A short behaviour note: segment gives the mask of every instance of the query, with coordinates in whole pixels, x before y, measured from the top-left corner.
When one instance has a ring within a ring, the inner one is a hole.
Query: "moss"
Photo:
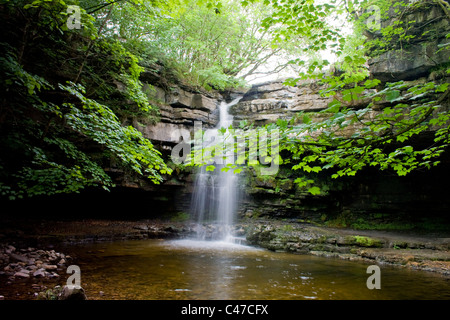
[[[379,248],[383,246],[383,242],[381,240],[363,236],[353,236],[354,239],[356,244],[360,246],[367,247],[377,247]]]
[[[316,242],[320,244],[326,243],[327,239],[328,238],[324,235],[322,235],[318,238],[317,238]]]
[[[403,241],[394,241],[393,246],[394,249],[404,249],[408,247],[408,243]]]
[[[291,179],[282,179],[284,180],[279,180],[277,184],[277,188],[282,191],[287,191],[292,189],[293,187],[293,183]]]
[[[178,212],[175,216],[171,217],[170,221],[175,222],[185,222],[189,220],[191,218],[189,214],[185,212]]]
[[[286,224],[282,226],[279,229],[280,231],[285,232],[291,232],[295,229],[294,228],[293,226],[289,224]]]

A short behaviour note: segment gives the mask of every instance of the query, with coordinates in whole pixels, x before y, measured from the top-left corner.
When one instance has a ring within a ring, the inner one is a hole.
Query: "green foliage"
[[[266,0],[265,4],[272,6],[274,12],[263,21],[262,27],[267,29],[275,25],[282,25],[288,28],[280,28],[274,34],[278,41],[288,41],[296,37],[302,37],[308,45],[303,50],[319,52],[329,47],[339,58],[336,66],[339,72],[317,72],[328,64],[326,60],[292,61],[304,67],[304,73],[297,79],[290,79],[285,84],[293,85],[302,77],[317,78],[324,89],[322,95],[335,97],[318,121],[314,121],[310,114],[301,113],[290,121],[279,119],[276,124],[265,125],[266,130],[278,128],[280,132],[280,139],[269,143],[280,145],[281,163],[292,163],[292,169],[309,174],[328,173],[333,178],[355,175],[365,168],[376,167],[382,170],[390,170],[402,177],[415,170],[431,168],[440,164],[439,158],[449,146],[450,116],[448,109],[449,83],[436,81],[430,82],[425,81],[384,83],[377,79],[368,79],[367,63],[369,50],[373,51],[373,45],[381,47],[381,40],[387,45],[400,39],[404,43],[410,42],[409,29],[399,20],[381,29],[379,33],[385,37],[366,38],[366,42],[361,40],[368,30],[367,20],[371,13],[366,11],[374,3],[380,8],[380,18],[387,17],[387,11],[393,4],[390,0],[370,1],[347,1],[325,5],[318,4],[313,1],[288,1]],[[347,37],[341,28],[329,24],[329,18],[352,11],[361,13],[345,17],[355,26],[355,33]],[[313,179],[296,178],[298,188],[306,189],[313,195],[321,194]],[[394,8],[403,15],[422,4],[396,1]],[[434,132],[434,140],[425,146],[414,144],[413,139],[427,132]],[[241,122],[240,127],[245,128],[249,123]]]
[[[439,164],[439,158],[449,145],[450,116],[448,109],[449,84],[437,82],[402,82],[382,84],[378,79],[368,79],[368,71],[366,65],[368,49],[373,52],[374,45],[382,49],[381,40],[387,47],[397,40],[405,43],[412,39],[401,20],[380,30],[383,37],[363,40],[361,34],[367,32],[367,19],[371,14],[347,16],[347,21],[354,21],[355,34],[345,37],[345,33],[337,27],[330,26],[322,16],[332,16],[337,13],[352,12],[349,8],[354,7],[355,12],[364,12],[371,5],[375,4],[381,8],[381,17],[386,17],[386,11],[393,6],[390,1],[344,1],[340,5],[334,2],[324,8],[311,1],[265,1],[275,6],[275,15],[266,23],[287,23],[293,26],[284,36],[288,39],[297,35],[301,35],[314,41],[309,50],[320,52],[324,46],[331,49],[340,58],[336,64],[339,73],[315,73],[326,66],[326,61],[295,61],[304,67],[305,72],[297,79],[290,79],[284,83],[293,86],[301,78],[317,78],[324,86],[323,95],[335,97],[327,109],[322,112],[327,115],[319,121],[313,121],[309,115],[302,114],[297,117],[303,119],[300,124],[288,125],[286,121],[277,123],[280,133],[281,152],[286,149],[289,154],[284,153],[284,162],[294,163],[292,169],[310,173],[329,172],[332,177],[353,176],[366,167],[377,167],[382,170],[392,170],[401,176],[422,168],[430,168]],[[426,132],[434,132],[436,138],[427,146],[412,146],[411,139]],[[420,4],[396,2],[395,9],[403,13]],[[298,178],[295,182],[302,188],[314,181]],[[308,18],[298,22],[294,20],[300,15]],[[311,188],[309,192],[316,194],[320,190]]]
[[[0,43],[1,94],[0,125],[1,140],[0,175],[0,193],[11,198],[63,192],[75,192],[87,186],[100,186],[107,189],[115,185],[104,168],[116,167],[148,178],[155,183],[161,181],[163,175],[171,172],[151,143],[132,127],[123,125],[133,118],[156,118],[157,108],[149,104],[139,79],[142,60],[148,65],[158,61],[171,68],[178,77],[191,84],[208,89],[225,89],[244,85],[243,78],[258,75],[267,63],[276,72],[292,66],[301,71],[298,77],[285,81],[292,86],[301,78],[316,79],[325,89],[320,93],[334,99],[318,120],[309,114],[301,113],[289,120],[282,119],[265,127],[266,131],[280,129],[280,138],[269,141],[267,147],[279,144],[280,156],[275,159],[265,155],[266,160],[292,165],[293,169],[306,174],[328,174],[332,177],[353,176],[368,166],[391,170],[402,176],[414,170],[436,166],[449,143],[450,117],[448,110],[449,83],[445,82],[409,82],[385,83],[368,77],[367,59],[389,50],[402,50],[413,42],[431,35],[416,33],[413,21],[398,19],[389,24],[380,24],[379,30],[368,22],[374,15],[371,6],[376,5],[380,10],[380,17],[385,19],[392,10],[402,18],[412,10],[438,4],[449,18],[448,9],[439,1],[348,0],[327,2],[310,0],[174,0],[168,1],[132,0],[99,2],[92,0],[2,0],[2,18],[0,26],[5,34]],[[72,30],[67,27],[68,5],[76,5],[80,7],[81,28]],[[325,191],[314,184],[314,180],[298,178],[295,183],[315,196]],[[433,141],[426,146],[415,146],[413,139],[426,132],[434,132]],[[333,56],[338,60],[327,73],[331,61],[324,54]],[[223,170],[242,171],[241,166],[225,166]],[[205,154],[209,150],[194,150],[194,157]],[[241,120],[240,129],[250,128],[251,124]],[[262,166],[257,160],[249,166]],[[442,44],[440,50],[444,50],[448,44]]]
[[[30,196],[77,192],[88,186],[102,187],[107,190],[115,185],[105,169],[112,166],[147,177],[154,183],[160,183],[163,175],[172,172],[164,163],[159,152],[134,128],[121,125],[121,118],[133,112],[143,114],[153,111],[141,89],[142,85],[138,79],[142,69],[138,64],[138,58],[130,52],[116,39],[103,36],[101,26],[96,26],[96,20],[80,6],[81,29],[67,29],[67,6],[71,4],[80,5],[78,1],[51,0],[37,1],[30,3],[26,1],[9,1],[2,5],[5,19],[0,23],[6,35],[0,44],[0,66],[2,73],[0,81],[2,105],[0,112],[1,153],[0,194],[12,199]],[[124,109],[123,101],[129,101]]]
[[[159,60],[180,79],[191,85],[205,88],[222,90],[245,85],[244,79],[249,76],[281,71],[289,66],[290,57],[297,52],[301,39],[289,42],[281,42],[276,40],[272,34],[280,27],[274,26],[261,30],[262,21],[271,14],[271,7],[259,1],[243,4],[234,0],[212,1],[186,0],[168,2],[161,8],[155,9],[152,1],[143,1],[140,7],[128,2],[116,5],[111,12],[106,8],[96,13],[100,16],[108,15],[111,26],[106,32],[113,37],[119,35],[125,42],[125,47],[134,53],[148,60]],[[263,70],[264,65],[272,58],[275,70]]]

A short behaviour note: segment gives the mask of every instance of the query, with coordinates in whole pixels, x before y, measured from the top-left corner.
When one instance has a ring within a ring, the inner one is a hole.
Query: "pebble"
[[[16,272],[14,275],[14,277],[27,278],[28,278],[31,276],[27,273],[20,272]]]
[[[33,273],[33,276],[36,277],[42,277],[42,278],[46,276],[45,271],[45,269],[41,268],[39,269]]]
[[[56,270],[64,270],[68,263],[71,257],[62,253],[56,252],[54,249],[48,250],[37,249],[32,247],[22,248],[17,248],[11,245],[0,245],[0,269],[3,275],[8,276],[10,281],[22,278],[24,279],[33,277],[34,278],[56,278],[60,277]]]
[[[45,264],[44,263],[43,268],[48,271],[53,270],[57,270],[57,266],[55,265],[49,265]]]

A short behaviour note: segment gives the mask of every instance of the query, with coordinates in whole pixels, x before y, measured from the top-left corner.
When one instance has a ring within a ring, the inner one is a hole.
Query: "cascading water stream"
[[[227,150],[224,156],[223,164],[217,164],[218,157],[216,155],[215,171],[207,171],[205,165],[200,169],[196,176],[192,198],[191,207],[191,215],[196,218],[198,223],[197,230],[197,238],[205,240],[226,240],[232,238],[230,234],[230,229],[233,224],[239,198],[238,175],[234,174],[232,170],[226,171],[221,170],[227,163],[234,163],[234,150]],[[208,141],[204,141],[203,147],[211,147],[219,141],[219,129],[231,127],[234,118],[229,113],[229,108],[238,103],[241,98],[238,98],[229,103],[222,102],[220,106],[220,117],[219,122],[214,130],[210,130],[208,136]],[[234,139],[233,135],[225,138],[223,142],[225,145],[231,141],[226,139]]]

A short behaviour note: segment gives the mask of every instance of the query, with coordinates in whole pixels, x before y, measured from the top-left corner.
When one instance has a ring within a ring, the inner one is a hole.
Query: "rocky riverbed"
[[[43,250],[30,247],[26,248],[18,249],[12,245],[0,245],[0,265],[4,265],[3,270],[0,271],[0,275],[4,275],[13,280],[17,278],[28,278],[32,277],[41,278],[58,278],[59,276],[58,272],[66,268],[67,263],[73,259],[68,255],[51,250]]]
[[[29,285],[28,289],[30,294],[33,298],[37,298],[41,292],[60,280],[62,274],[66,273],[67,267],[72,260],[71,256],[54,250],[54,249],[47,250],[34,248],[33,247],[19,248],[10,244],[0,244],[0,281],[2,288],[18,286]],[[0,289],[0,300],[6,299],[5,298]]]

